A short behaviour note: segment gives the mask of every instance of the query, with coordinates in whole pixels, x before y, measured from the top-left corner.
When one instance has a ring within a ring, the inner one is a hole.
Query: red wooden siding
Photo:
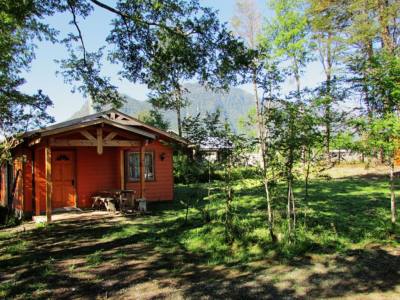
[[[145,196],[146,200],[152,201],[173,200],[173,148],[163,145],[157,141],[151,143],[145,147],[145,151],[151,152],[155,153],[154,154],[155,181],[145,181]],[[138,195],[140,195],[140,182],[126,182],[126,188],[136,190]],[[160,160],[160,155],[165,152],[165,156],[164,160]],[[140,148],[128,149],[131,151],[140,151]]]
[[[23,170],[23,181],[24,187],[23,191],[24,195],[24,211],[28,212],[32,212],[33,208],[32,201],[32,163],[31,152],[29,152],[26,156],[26,162],[24,163]]]
[[[81,148],[77,148],[76,165],[78,206],[83,208],[90,207],[92,204],[91,196],[97,192],[103,190],[120,188],[119,183],[118,163],[119,165],[118,156],[118,148],[103,148],[103,155],[98,155],[96,147],[83,147]]]
[[[6,192],[6,165],[1,165],[0,168],[0,204],[1,206],[5,206],[7,205]]]

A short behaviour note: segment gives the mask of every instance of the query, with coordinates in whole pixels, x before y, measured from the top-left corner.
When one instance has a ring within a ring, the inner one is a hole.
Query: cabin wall
[[[118,148],[110,147],[104,147],[102,155],[97,154],[97,149],[94,147],[83,147],[81,148],[77,148],[76,163],[76,184],[78,200],[78,207],[85,208],[91,207],[92,203],[91,196],[98,191],[120,188],[119,182],[118,163],[119,165],[118,156]]]
[[[32,193],[32,166],[33,168],[32,155],[30,150],[26,155],[26,160],[23,164],[23,188],[22,186],[23,191],[24,205],[24,212],[31,214],[33,212]]]
[[[156,141],[149,144],[145,147],[145,151],[153,151],[154,155],[155,181],[145,181],[145,196],[146,200],[151,201],[158,201],[173,200],[174,195],[173,194],[173,151],[172,147],[164,145],[157,141]],[[125,185],[127,189],[131,189],[135,190],[138,196],[140,196],[140,182],[129,182],[127,180]],[[133,148],[131,149],[125,149],[125,151],[140,151],[140,148]],[[160,155],[165,152],[164,159],[165,160],[161,160]]]
[[[121,150],[125,153],[128,151],[140,151],[140,148],[111,148],[104,147],[102,156],[97,154],[97,149],[93,147],[83,147],[76,150],[76,174],[78,207],[83,208],[91,207],[92,203],[92,195],[102,190],[117,189],[121,188]],[[155,175],[155,181],[145,181],[145,198],[150,201],[173,200],[173,149],[158,142],[154,142],[146,146],[146,151],[154,151]],[[140,194],[140,182],[127,182],[125,174],[127,170],[124,170],[125,189],[134,189],[139,196]],[[165,153],[164,161],[160,159],[160,153]]]

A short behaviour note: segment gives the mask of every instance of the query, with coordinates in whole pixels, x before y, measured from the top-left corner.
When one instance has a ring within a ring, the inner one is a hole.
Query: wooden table
[[[134,190],[124,189],[112,189],[110,190],[100,191],[99,194],[109,195],[111,197],[115,199],[118,205],[121,212],[126,208],[127,202],[129,198],[133,200],[132,206],[133,204],[133,209],[134,209],[136,204],[135,201],[135,192]]]

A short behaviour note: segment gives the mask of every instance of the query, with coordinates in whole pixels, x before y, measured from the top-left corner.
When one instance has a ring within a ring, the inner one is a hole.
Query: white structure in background
[[[218,160],[219,160],[221,152],[224,150],[228,150],[233,149],[232,141],[231,143],[227,138],[213,137],[207,137],[205,140],[200,143],[200,151],[204,153],[205,153],[205,159],[210,162],[214,162]]]
[[[330,150],[330,154],[332,161],[340,163],[349,162],[359,162],[363,160],[363,156],[361,153],[345,149],[333,149],[335,150]]]

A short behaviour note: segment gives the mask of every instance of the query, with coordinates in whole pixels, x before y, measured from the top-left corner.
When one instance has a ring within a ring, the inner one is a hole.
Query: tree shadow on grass
[[[159,298],[174,296],[197,299],[202,298],[259,299],[287,299],[301,297],[296,290],[299,283],[295,278],[283,278],[284,285],[279,287],[279,279],[270,279],[271,268],[278,263],[271,261],[262,262],[256,267],[250,265],[243,269],[225,265],[211,266],[207,264],[209,257],[188,252],[179,242],[179,236],[191,227],[182,228],[181,224],[175,220],[160,220],[156,215],[130,219],[115,217],[62,221],[43,229],[30,231],[2,241],[1,256],[0,278],[3,283],[1,288],[4,298],[33,298],[37,299],[56,298],[60,299],[108,297]],[[350,252],[343,256],[335,257],[327,273],[314,273],[309,271],[313,263],[309,260],[299,260],[290,270],[303,269],[307,276],[305,282],[313,298],[341,296],[354,291],[387,291],[399,284],[400,276],[389,276],[382,268],[382,263],[391,274],[400,270],[400,258],[380,249],[367,251]],[[19,253],[7,256],[7,245],[14,240],[25,241],[26,247],[20,249]],[[133,226],[137,230],[130,234],[123,233],[127,226]],[[332,282],[332,287],[327,289],[325,282]],[[285,276],[285,271],[282,272],[279,276]]]
[[[89,214],[83,214],[78,219],[61,221],[46,227],[30,231],[11,237],[3,236],[0,243],[0,298],[33,298],[37,299],[58,298],[62,299],[108,297],[149,298],[177,297],[192,298],[275,299],[341,297],[352,293],[392,291],[400,282],[400,265],[399,256],[382,249],[367,249],[352,251],[322,259],[323,271],[316,269],[319,263],[306,256],[288,261],[261,260],[255,265],[251,254],[247,255],[248,261],[236,261],[209,265],[213,255],[228,256],[235,253],[222,248],[219,253],[206,252],[189,252],[182,242],[185,233],[202,229],[207,225],[210,231],[218,224],[205,224],[193,213],[189,224],[183,225],[184,206],[178,201],[171,203],[150,204],[151,215],[118,217],[112,216],[93,217]],[[310,188],[310,200],[300,208],[299,222],[305,221],[309,227],[321,227],[321,232],[331,230],[333,223],[338,235],[358,242],[368,234],[378,234],[384,225],[379,223],[381,210],[387,213],[388,205],[383,192],[361,193],[372,183],[359,180],[344,180],[325,183],[313,182]],[[237,198],[249,196],[245,201],[238,200],[237,211],[242,219],[247,221],[252,228],[265,228],[265,221],[261,215],[254,215],[263,203],[262,188],[243,188]],[[237,240],[244,245],[255,243],[244,235]],[[301,211],[305,208],[314,209],[313,214],[306,215]],[[193,193],[187,189],[180,197],[190,197]],[[306,292],[299,292],[299,285],[303,285]],[[301,269],[301,276],[297,278],[295,271]]]
[[[195,297],[198,295],[214,297],[231,295],[237,284],[252,280],[252,274],[245,274],[231,280],[227,278],[224,269],[214,270],[205,266],[203,258],[189,253],[178,245],[171,249],[175,242],[173,238],[181,230],[180,225],[172,222],[139,223],[135,224],[143,230],[128,237],[104,240],[102,236],[121,232],[121,225],[97,220],[87,220],[59,222],[43,230],[36,230],[20,235],[18,239],[25,241],[29,246],[10,257],[1,259],[0,277],[2,282],[8,282],[1,287],[4,298],[30,298],[45,299],[50,297],[62,299],[102,297],[116,295],[131,287],[149,282],[156,282],[153,286],[157,295],[172,281],[172,286],[186,295]],[[94,265],[88,264],[88,257],[97,253],[100,257]],[[240,289],[240,295],[250,298],[254,296],[252,290]],[[271,284],[267,289],[273,299],[280,294]],[[7,254],[5,249],[1,254]],[[163,226],[167,230],[160,230]]]
[[[310,287],[308,295],[312,298],[320,298],[341,297],[349,294],[372,293],[379,293],[391,291],[395,294],[395,288],[399,287],[400,279],[400,256],[397,254],[393,254],[378,248],[376,249],[368,249],[347,251],[344,255],[337,256],[329,263],[335,267],[330,267],[328,272],[311,274],[308,278],[308,283]]]

